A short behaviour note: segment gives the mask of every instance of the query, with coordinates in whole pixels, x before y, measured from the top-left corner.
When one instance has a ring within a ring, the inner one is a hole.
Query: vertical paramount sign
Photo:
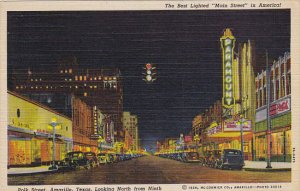
[[[224,107],[229,108],[233,106],[235,100],[233,94],[234,90],[232,89],[234,88],[233,83],[233,63],[234,49],[235,39],[230,29],[227,29],[224,31],[224,35],[220,38],[222,50],[223,60],[222,58],[223,66],[223,97],[222,102]]]

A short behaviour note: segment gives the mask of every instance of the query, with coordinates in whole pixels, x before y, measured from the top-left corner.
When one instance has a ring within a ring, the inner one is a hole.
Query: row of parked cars
[[[184,152],[174,153],[162,154],[158,154],[158,156],[184,162],[196,162],[201,164],[205,166],[222,169],[242,169],[245,164],[244,163],[243,156],[241,151],[236,149],[226,149],[222,150],[209,150],[202,153],[204,154],[200,154],[196,152]]]
[[[66,154],[65,160],[58,162],[59,168],[78,169],[81,167],[88,169],[99,166],[102,164],[116,163],[117,162],[129,160],[133,158],[141,157],[143,155],[137,154],[125,154],[105,153],[99,153],[97,154],[93,152],[91,152],[73,151],[75,152],[70,152]]]

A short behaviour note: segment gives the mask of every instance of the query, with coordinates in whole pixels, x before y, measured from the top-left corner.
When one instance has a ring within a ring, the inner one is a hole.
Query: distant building
[[[72,116],[72,96],[74,95],[84,101],[91,107],[97,106],[103,112],[110,115],[114,123],[115,137],[116,141],[124,141],[124,133],[121,120],[123,109],[123,93],[119,70],[115,68],[87,69],[83,69],[79,68],[76,57],[71,57],[59,61],[59,67],[35,68],[29,68],[26,70],[13,69],[11,77],[12,83],[9,84],[9,89],[19,93],[46,105],[70,117]]]
[[[128,150],[137,151],[139,151],[139,144],[138,127],[138,119],[136,115],[129,114],[131,113],[129,112],[123,112],[123,125],[126,133],[125,144],[127,148],[128,146]]]
[[[56,152],[56,161],[63,160],[67,152],[72,151],[73,140],[72,137],[72,122],[71,118],[59,113],[44,105],[13,92],[8,92],[8,159],[8,166],[34,166],[50,164],[52,160],[53,148],[53,144],[52,140],[53,134],[53,128],[50,124],[53,118],[56,118],[58,124],[56,127],[56,140],[55,144]]]

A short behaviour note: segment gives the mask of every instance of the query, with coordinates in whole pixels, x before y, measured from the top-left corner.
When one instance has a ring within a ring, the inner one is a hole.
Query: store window
[[[284,155],[283,157],[284,151],[284,136],[283,132],[280,132],[276,133],[272,133],[272,151],[271,149],[272,157],[272,161],[276,161],[279,162],[283,161]]]
[[[255,142],[256,159],[256,160],[261,161],[265,161],[266,157],[266,139],[265,135],[260,136],[256,137]]]
[[[291,162],[292,147],[291,144],[291,130],[289,130],[285,132],[285,162]]]

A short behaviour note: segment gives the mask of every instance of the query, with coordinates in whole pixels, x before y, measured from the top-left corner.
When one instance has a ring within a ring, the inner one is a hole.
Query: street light
[[[58,168],[55,164],[56,153],[55,140],[56,130],[56,126],[60,124],[58,122],[57,124],[57,119],[54,117],[53,116],[51,123],[49,124],[53,129],[53,150],[52,161],[53,159],[52,164],[52,166],[48,168],[50,169],[48,170],[57,170]]]
[[[106,139],[102,138],[102,136],[99,136],[98,140],[97,141],[99,144],[99,153],[101,153],[101,151],[102,143],[106,141],[104,140]]]
[[[266,49],[266,74],[267,98],[266,104],[267,106],[267,140],[267,164],[266,168],[272,168],[271,163],[271,123],[269,113],[270,115],[270,73],[268,61],[268,52]]]

